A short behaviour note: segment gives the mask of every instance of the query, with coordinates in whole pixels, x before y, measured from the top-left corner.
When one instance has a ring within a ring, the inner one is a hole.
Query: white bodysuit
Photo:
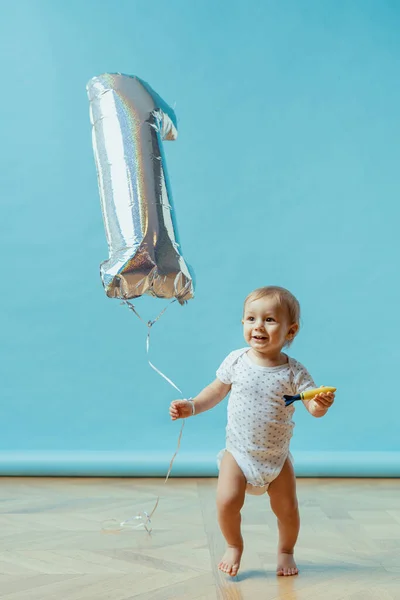
[[[231,453],[244,474],[247,481],[246,493],[258,495],[265,493],[269,485],[279,474],[288,456],[292,459],[288,448],[295,424],[292,419],[295,409],[294,404],[285,407],[284,394],[293,395],[316,387],[315,383],[305,367],[293,358],[288,357],[288,363],[274,367],[266,367],[255,364],[248,354],[249,347],[230,352],[215,374],[219,380],[232,385],[228,405],[228,417],[226,429],[226,447],[219,452],[217,459],[218,469],[225,450]]]

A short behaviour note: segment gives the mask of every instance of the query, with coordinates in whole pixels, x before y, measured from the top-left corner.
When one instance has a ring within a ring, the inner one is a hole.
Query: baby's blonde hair
[[[246,298],[244,302],[244,311],[247,303],[265,297],[272,297],[277,299],[281,306],[286,308],[289,319],[291,325],[296,323],[300,329],[300,304],[293,294],[288,290],[282,287],[276,286],[263,286],[265,287],[258,288],[252,291]],[[289,346],[293,340],[289,340],[285,345]],[[298,330],[296,334],[297,336]]]

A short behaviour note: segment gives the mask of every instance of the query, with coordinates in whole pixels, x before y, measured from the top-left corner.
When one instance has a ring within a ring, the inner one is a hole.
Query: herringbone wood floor
[[[217,570],[216,565],[224,549],[224,544],[216,522],[215,497],[216,479],[170,479],[164,486],[163,479],[63,478],[2,478],[0,498],[0,596],[2,600],[213,600],[222,599],[347,600],[400,600],[400,484],[399,480],[359,479],[297,479],[302,525],[296,556],[300,570],[300,576],[283,578],[275,576],[276,522],[270,510],[267,497],[247,496],[243,512],[244,554],[238,578],[231,579]],[[101,533],[102,521],[107,518],[126,519],[143,510],[151,511],[158,493],[162,498],[152,521],[153,531],[151,537],[144,530],[124,531],[116,536]]]

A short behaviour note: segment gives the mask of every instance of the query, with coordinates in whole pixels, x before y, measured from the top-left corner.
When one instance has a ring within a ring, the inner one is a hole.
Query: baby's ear
[[[288,333],[287,335],[288,343],[291,344],[295,338],[298,332],[298,328],[291,328]]]

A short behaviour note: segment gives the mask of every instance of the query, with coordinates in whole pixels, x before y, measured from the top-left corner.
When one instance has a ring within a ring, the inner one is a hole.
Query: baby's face
[[[257,300],[251,301],[246,304],[242,322],[244,327],[244,337],[247,343],[255,350],[261,353],[266,354],[280,352],[286,342],[293,338],[299,326],[289,323],[289,318],[286,307],[282,307],[276,299],[272,297],[264,297]]]

